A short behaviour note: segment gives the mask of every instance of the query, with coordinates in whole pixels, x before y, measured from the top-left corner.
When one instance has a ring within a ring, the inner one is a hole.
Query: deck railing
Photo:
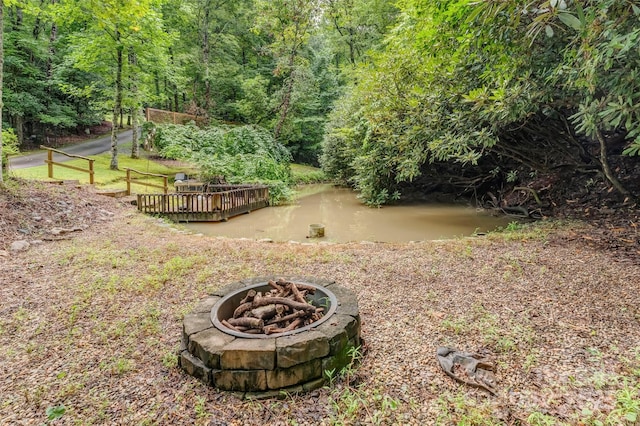
[[[213,184],[208,192],[188,192],[168,194],[137,194],[138,209],[144,213],[162,215],[179,222],[212,221],[225,221],[231,217],[250,212],[268,206],[269,202],[268,186],[244,185],[222,185],[218,186],[219,191],[214,191]]]
[[[239,189],[250,188],[255,188],[257,185],[247,184],[210,184],[194,180],[188,180],[181,182],[174,183],[176,192],[183,193],[210,193],[221,192]]]

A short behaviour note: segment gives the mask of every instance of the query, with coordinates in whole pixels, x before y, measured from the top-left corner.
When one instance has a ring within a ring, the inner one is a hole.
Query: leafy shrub
[[[9,155],[14,155],[19,153],[19,148],[18,139],[14,132],[12,128],[2,128],[2,163],[3,169],[6,169]]]
[[[299,165],[292,165],[292,183],[297,184],[307,184],[327,182],[328,178],[326,174],[320,169],[311,166]]]
[[[198,165],[204,180],[222,176],[230,183],[261,183],[270,186],[271,204],[276,204],[289,196],[288,186],[292,180],[290,167],[291,155],[283,145],[275,141],[266,129],[256,126],[219,126],[200,129],[192,123],[187,125],[160,125],[156,129],[155,145],[162,157],[188,161]]]
[[[609,0],[577,2],[553,1],[534,7],[532,3],[514,0],[478,2],[463,1],[433,2],[407,0],[399,3],[400,13],[396,27],[390,32],[382,50],[371,53],[370,60],[352,71],[353,84],[344,94],[330,116],[323,145],[322,165],[327,173],[353,184],[370,204],[384,202],[401,187],[419,177],[433,185],[455,185],[462,191],[476,189],[496,177],[489,174],[495,167],[541,171],[569,163],[581,164],[586,140],[600,143],[602,171],[621,194],[626,192],[607,169],[607,147],[618,135],[625,138],[624,155],[640,155],[640,110],[637,106],[640,92],[639,7],[632,2]],[[512,173],[506,176],[507,183],[514,183],[519,177]],[[463,180],[459,169],[467,173]]]

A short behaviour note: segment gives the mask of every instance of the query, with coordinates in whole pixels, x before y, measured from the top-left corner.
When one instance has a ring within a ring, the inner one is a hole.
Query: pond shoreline
[[[472,235],[477,232],[488,232],[500,227],[506,227],[514,218],[493,216],[485,211],[472,208],[467,205],[417,202],[374,208],[362,204],[355,193],[348,188],[336,187],[330,184],[306,185],[298,190],[298,196],[290,203],[259,210],[246,215],[235,217],[224,223],[191,223],[183,225],[192,232],[206,235],[283,242],[320,242],[339,243],[369,241],[376,242],[405,242],[435,240]],[[311,224],[322,224],[325,228],[325,238],[308,238]]]

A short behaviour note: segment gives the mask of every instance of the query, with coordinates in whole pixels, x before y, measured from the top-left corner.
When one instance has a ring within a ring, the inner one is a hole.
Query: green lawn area
[[[183,168],[169,167],[146,158],[134,159],[125,154],[118,156],[119,171],[109,169],[111,158],[110,152],[102,154],[88,157],[94,160],[94,171],[95,187],[102,189],[126,189],[126,169],[129,168],[140,172],[167,175],[171,180],[177,172],[190,171]],[[89,184],[89,174],[87,173],[59,166],[54,166],[54,180],[77,180],[83,184]],[[11,174],[21,178],[37,180],[51,180],[48,176],[48,167],[45,163],[43,166],[12,170]],[[68,165],[88,169],[88,161],[80,159],[76,159],[64,163]],[[138,175],[138,179],[144,181],[161,185],[163,178],[142,176]],[[143,186],[134,186],[136,192],[158,192],[160,189]]]
[[[197,174],[196,170],[182,167],[173,167],[153,161],[143,155],[141,159],[132,159],[129,154],[130,150],[130,144],[125,144],[119,147],[121,153],[118,157],[119,170],[110,170],[111,153],[106,153],[87,157],[94,160],[94,177],[96,189],[126,189],[126,168],[146,173],[161,174],[166,175],[170,178],[169,185],[171,189],[173,178],[177,172],[185,172],[189,174]],[[299,184],[326,182],[327,178],[321,169],[306,165],[292,164],[292,183]],[[82,184],[89,184],[89,174],[87,173],[55,165],[53,175],[55,180],[77,180]],[[9,172],[14,176],[27,179],[49,181],[47,164],[40,166],[13,170]],[[134,185],[132,191],[136,193],[149,193],[160,192],[159,188],[150,187],[138,185]],[[88,169],[88,161],[81,159],[75,159],[64,163],[66,165]],[[137,180],[162,185],[162,178],[137,175]]]

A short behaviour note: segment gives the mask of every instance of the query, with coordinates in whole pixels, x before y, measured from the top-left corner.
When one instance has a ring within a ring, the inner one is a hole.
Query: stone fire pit
[[[269,335],[241,333],[227,328],[220,322],[227,318],[249,289],[260,291],[268,289],[268,281],[277,277],[261,277],[238,281],[222,288],[200,302],[194,311],[184,317],[182,344],[179,360],[180,366],[189,374],[211,385],[223,390],[242,392],[245,396],[260,397],[278,396],[283,391],[294,393],[308,391],[322,386],[327,378],[323,371],[332,370],[338,371],[350,362],[349,349],[360,345],[360,320],[357,300],[354,293],[330,280],[307,277],[285,277],[289,281],[316,286],[316,294],[310,298],[315,305],[322,304],[328,312],[317,322],[289,332]]]

